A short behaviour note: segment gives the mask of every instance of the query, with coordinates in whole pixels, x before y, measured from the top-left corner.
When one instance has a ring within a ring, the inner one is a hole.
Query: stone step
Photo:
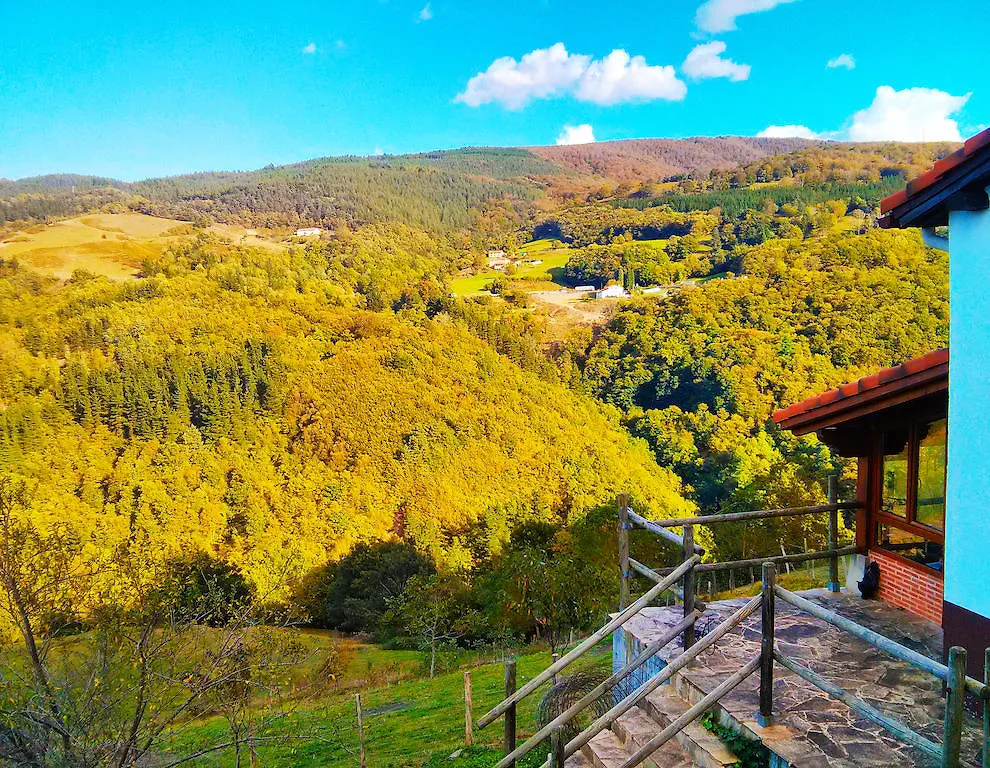
[[[581,768],[620,768],[636,749],[644,744],[658,732],[657,725],[643,713],[634,711],[623,716],[620,723],[615,724],[615,731],[605,730],[594,737],[583,749],[583,755],[586,761]],[[697,768],[686,752],[674,742],[670,742],[656,752],[642,764],[646,768]]]
[[[631,755],[650,741],[661,729],[657,722],[638,707],[633,707],[614,724],[612,730],[622,741],[627,752]],[[644,764],[648,768],[695,768],[695,765],[686,751],[677,743],[676,739],[672,739],[655,752]]]
[[[674,738],[699,768],[725,768],[736,765],[739,761],[738,757],[717,737],[704,728],[699,718],[687,726]],[[664,685],[645,698],[640,705],[643,709],[659,726],[658,730],[667,726],[690,708],[691,704],[679,696],[673,685]]]
[[[578,751],[565,761],[565,768],[592,768],[592,763],[585,755],[582,751]]]

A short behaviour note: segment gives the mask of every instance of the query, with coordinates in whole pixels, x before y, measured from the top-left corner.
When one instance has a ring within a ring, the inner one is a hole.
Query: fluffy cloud
[[[784,125],[782,126],[772,125],[757,134],[758,137],[773,138],[793,138],[816,139],[822,138],[809,128],[802,125]]]
[[[719,33],[736,29],[736,20],[739,16],[771,10],[776,6],[796,0],[707,0],[697,11],[695,21],[700,30],[711,33]]]
[[[433,17],[433,13],[431,8],[431,4],[427,2],[418,15],[418,19],[421,21],[430,21]]]
[[[727,78],[733,81],[743,81],[748,79],[751,69],[750,65],[738,64],[729,59],[722,58],[721,54],[726,51],[726,43],[719,41],[714,41],[696,46],[688,55],[682,65],[683,72],[689,77],[696,80],[711,78]]]
[[[316,46],[315,42],[311,42],[305,46],[300,51],[305,54],[315,54],[317,50],[317,46]]]
[[[594,143],[596,140],[594,136],[593,129],[590,124],[576,125],[578,126],[565,125],[562,131],[555,141],[558,146],[570,145],[587,144]]]
[[[890,86],[880,86],[871,105],[855,113],[846,121],[847,127],[841,130],[816,133],[809,128],[801,125],[770,126],[759,133],[759,137],[797,137],[801,138],[858,141],[892,141],[909,142],[932,141],[962,141],[957,121],[951,116],[964,107],[971,95],[955,96],[937,89],[911,88],[898,91]]]
[[[829,68],[845,68],[849,70],[855,69],[856,65],[855,59],[851,54],[844,53],[828,61],[826,67]]]
[[[889,86],[881,86],[877,90],[873,103],[867,108],[854,113],[847,137],[853,141],[962,141],[957,122],[950,117],[965,106],[971,95],[955,96],[939,90],[924,88],[911,88],[898,91]]]
[[[579,80],[575,94],[578,99],[601,105],[610,105],[623,102],[661,99],[674,101],[683,99],[686,94],[686,85],[678,79],[672,66],[650,66],[643,56],[631,56],[625,51],[617,48],[601,60],[593,61]]]
[[[525,55],[518,61],[511,57],[498,58],[486,71],[472,77],[463,91],[455,100],[474,107],[497,101],[508,109],[520,109],[532,100],[571,95],[580,100],[602,105],[658,99],[679,100],[686,95],[686,86],[676,75],[672,66],[649,66],[643,56],[632,56],[619,48],[600,60],[582,54],[570,54],[561,42],[548,48],[535,50]]]

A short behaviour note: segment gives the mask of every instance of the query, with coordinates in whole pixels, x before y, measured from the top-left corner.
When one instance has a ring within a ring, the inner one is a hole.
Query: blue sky
[[[990,13],[979,0],[946,0],[936,5],[924,0],[852,5],[815,0],[675,0],[637,4],[600,0],[500,0],[349,0],[217,3],[206,0],[140,4],[104,2],[3,3],[0,9],[0,178],[58,172],[94,173],[128,179],[200,170],[246,169],[328,155],[396,153],[472,145],[531,145],[557,142],[703,135],[812,134],[835,138],[935,139],[969,135],[989,123]]]

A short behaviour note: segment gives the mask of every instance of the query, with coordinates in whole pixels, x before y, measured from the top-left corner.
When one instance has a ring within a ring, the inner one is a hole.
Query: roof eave
[[[933,182],[928,182],[925,175],[910,183],[904,191],[887,199],[904,200],[889,210],[877,223],[883,228],[899,228],[916,227],[927,228],[947,225],[950,211],[956,210],[977,211],[990,209],[990,201],[986,192],[990,179],[990,147],[983,147],[964,165],[957,166]]]

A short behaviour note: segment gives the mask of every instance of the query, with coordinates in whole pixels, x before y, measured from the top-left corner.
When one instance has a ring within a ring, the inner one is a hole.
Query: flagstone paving
[[[753,675],[721,702],[726,716],[762,740],[776,754],[794,768],[851,768],[855,766],[933,766],[937,763],[779,665],[775,666],[775,726],[763,729],[754,721],[758,706],[759,675]],[[940,744],[944,704],[940,680],[822,621],[777,600],[776,634],[778,649],[844,689],[905,724],[932,741]],[[942,661],[942,635],[940,626],[879,601],[864,601],[857,595],[813,590],[802,595],[933,659]],[[683,697],[698,700],[760,652],[760,620],[758,612],[687,667],[676,686]],[[680,607],[648,608],[626,625],[626,632],[643,645],[680,620]],[[976,719],[968,716],[963,745],[964,762],[979,766],[982,726]],[[710,630],[747,601],[739,599],[710,604],[698,626],[701,633]],[[672,644],[660,654],[662,664],[682,651]]]

